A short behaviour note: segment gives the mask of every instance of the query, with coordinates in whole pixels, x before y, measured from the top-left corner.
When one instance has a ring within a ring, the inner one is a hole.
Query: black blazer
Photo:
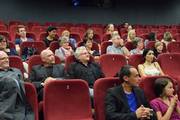
[[[64,66],[60,64],[55,64],[51,67],[53,67],[53,71],[51,76],[47,76],[47,72],[45,67],[42,65],[36,65],[32,67],[32,70],[30,74],[29,79],[36,87],[38,90],[42,88],[41,83],[45,81],[44,80],[48,77],[60,78],[64,78],[65,77],[65,73]]]
[[[0,120],[34,120],[34,115],[33,111],[31,107],[27,102],[25,94],[24,83],[23,83],[21,74],[20,70],[16,69],[8,69],[10,70],[0,72]]]
[[[135,112],[131,112],[128,102],[128,101],[124,92],[122,85],[115,87],[109,89],[107,93],[107,95],[105,99],[106,113],[106,120],[137,120],[137,118]],[[141,106],[142,105],[150,108],[149,104],[146,99],[144,95],[144,92],[138,87],[133,87],[133,91],[135,94],[136,99],[137,103],[137,108]],[[155,115],[150,119],[152,120],[156,120],[156,116]]]

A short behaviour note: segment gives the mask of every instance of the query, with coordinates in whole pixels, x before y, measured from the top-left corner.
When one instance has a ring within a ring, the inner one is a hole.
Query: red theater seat
[[[126,60],[125,56],[117,54],[103,54],[105,55],[101,55],[99,61],[102,71],[105,75],[107,77],[114,77],[119,70],[120,70],[122,66],[127,64],[127,60]]]
[[[89,93],[89,89],[87,84],[84,80],[76,79],[73,79],[69,80],[57,80],[49,82],[44,88],[44,119],[47,120],[93,120],[92,116],[90,98]]]
[[[36,120],[40,119],[37,117],[39,116],[38,113],[38,105],[37,94],[35,86],[31,83],[26,82],[25,85],[26,96],[27,100],[32,107],[35,115],[35,120]]]
[[[95,115],[95,119],[98,120],[105,120],[105,97],[108,89],[115,86],[119,85],[122,82],[117,78],[101,78],[97,80],[96,80],[94,84],[94,99]]]

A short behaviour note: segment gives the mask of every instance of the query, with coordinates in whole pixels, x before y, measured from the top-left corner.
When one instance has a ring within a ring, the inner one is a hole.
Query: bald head
[[[51,50],[47,49],[46,49],[42,51],[40,55],[41,56],[41,60],[46,64],[50,64],[48,65],[53,64],[55,63],[55,58],[54,54]]]
[[[4,69],[2,70],[9,68],[9,59],[7,53],[3,52],[5,51],[0,51],[0,69]]]

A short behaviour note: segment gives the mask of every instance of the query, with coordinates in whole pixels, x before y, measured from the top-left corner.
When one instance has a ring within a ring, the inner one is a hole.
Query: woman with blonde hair
[[[133,30],[129,30],[127,38],[127,42],[132,42],[136,36],[136,32],[135,29],[131,29]]]
[[[165,32],[163,37],[162,42],[164,42],[167,48],[167,45],[171,42],[175,42],[175,40],[173,38],[172,34],[169,32]]]

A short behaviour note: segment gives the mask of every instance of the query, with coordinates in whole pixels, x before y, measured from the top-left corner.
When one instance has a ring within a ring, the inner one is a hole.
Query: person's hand
[[[138,119],[142,118],[143,116],[143,112],[145,109],[143,105],[141,105],[135,112]]]
[[[55,80],[55,78],[49,77],[47,78],[46,78],[43,85],[44,85],[48,83],[53,80]]]
[[[152,112],[153,110],[149,108],[147,108],[142,105],[136,110],[136,115],[138,119],[144,120],[145,119],[150,119],[150,116],[152,116]]]
[[[176,105],[178,100],[178,96],[176,95],[175,95],[171,98],[170,103],[170,107],[174,108]]]

